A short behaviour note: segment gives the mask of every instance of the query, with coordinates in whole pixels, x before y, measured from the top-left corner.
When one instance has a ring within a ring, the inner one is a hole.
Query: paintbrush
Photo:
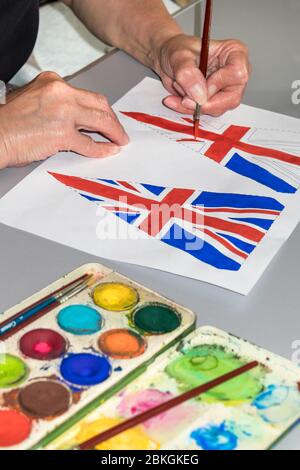
[[[125,421],[124,422],[113,427],[84,442],[77,447],[80,450],[88,450],[93,449],[98,445],[114,437],[119,434],[145,422],[148,420],[168,411],[189,400],[195,398],[204,393],[255,368],[260,364],[256,360],[215,379],[205,384],[203,384],[193,389],[167,401],[151,409]]]
[[[35,321],[58,306],[66,302],[78,294],[98,281],[100,274],[87,274],[85,275],[42,299],[42,300],[25,309],[4,322],[0,326],[0,341],[3,341],[14,335],[16,332]]]
[[[23,314],[24,314],[47,301],[49,299],[69,288],[74,287],[88,277],[89,275],[86,273],[78,278],[63,286],[44,297],[26,307],[10,317],[10,318],[2,322],[0,322],[0,337],[1,335],[1,329],[6,325],[19,317]]]
[[[200,70],[205,78],[207,78],[208,65],[209,51],[210,35],[212,15],[212,0],[207,0],[206,5],[204,25],[202,37],[201,49],[200,60]],[[198,138],[201,113],[201,106],[197,102],[194,117],[194,137],[196,141]]]

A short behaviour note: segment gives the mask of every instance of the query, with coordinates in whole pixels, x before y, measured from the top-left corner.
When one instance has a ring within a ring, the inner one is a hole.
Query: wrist
[[[4,105],[1,105],[0,108],[0,170],[5,168],[8,166],[9,158],[9,154],[5,137],[5,133],[2,126],[1,113],[3,112],[2,108],[4,108]]]
[[[161,68],[161,59],[163,55],[163,51],[167,44],[173,39],[183,34],[181,29],[176,23],[172,21],[172,24],[167,27],[160,27],[152,36],[150,41],[150,45],[149,52],[147,57],[148,61],[147,65],[151,68],[158,74],[160,74]]]

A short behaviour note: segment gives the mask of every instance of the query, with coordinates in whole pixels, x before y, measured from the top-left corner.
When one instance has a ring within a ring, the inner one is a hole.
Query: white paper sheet
[[[300,120],[245,106],[216,119],[206,116],[202,119],[201,142],[189,142],[192,124],[186,121],[187,117],[167,110],[161,103],[166,92],[158,81],[147,78],[120,100],[114,108],[130,136],[132,142],[117,156],[103,160],[92,160],[70,153],[60,153],[43,163],[0,200],[0,222],[101,257],[142,265],[205,281],[247,295],[280,248],[298,224],[300,217]],[[172,195],[177,210],[165,217],[161,226],[150,229],[149,210],[160,208]],[[174,230],[175,225],[181,227],[180,233],[190,237],[183,242]],[[169,131],[170,122],[178,128],[179,132]],[[149,115],[158,118],[151,124],[140,121],[149,121]],[[122,113],[143,113],[147,115],[126,115]],[[127,204],[123,200],[126,192]],[[173,188],[188,190],[183,192]]]

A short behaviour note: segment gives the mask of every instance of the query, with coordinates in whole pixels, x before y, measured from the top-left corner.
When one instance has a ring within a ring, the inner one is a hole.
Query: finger
[[[184,100],[181,97],[173,96],[174,95],[166,97],[163,101],[163,104],[168,108],[179,113],[186,114],[193,114],[195,110],[195,109],[192,110],[191,108],[187,107],[183,104]],[[192,103],[196,106],[193,100]]]
[[[241,103],[244,89],[242,88],[235,88],[234,91],[221,91],[214,96],[202,107],[202,111],[204,114],[208,114],[216,117],[221,115],[225,113],[226,111],[234,109]]]
[[[174,81],[173,86],[179,96],[183,97],[187,95],[186,94],[182,87],[176,82],[175,83]]]
[[[118,145],[121,146],[127,145],[129,142],[129,138],[123,127],[113,112],[87,108],[81,108],[76,119],[75,126],[79,129],[94,131],[99,133]]]
[[[104,158],[110,156],[117,155],[120,151],[120,147],[112,143],[108,143],[96,142],[90,137],[86,135],[79,132],[75,132],[72,139],[71,150],[83,156],[91,158]]]
[[[182,101],[182,106],[188,109],[193,112],[195,112],[196,108],[196,103],[194,101],[187,97],[184,97]]]
[[[247,55],[243,52],[234,52],[229,56],[226,66],[219,69],[210,76],[207,81],[208,95],[209,97],[213,96],[221,90],[225,90],[229,87],[236,86],[241,86],[245,88],[249,79],[250,73],[250,66],[247,59]]]
[[[169,77],[164,75],[162,78],[162,81],[164,86],[168,92],[172,95],[173,95],[177,96],[178,94],[175,88],[174,87],[174,81]]]
[[[120,145],[127,145],[129,142],[129,137],[114,111],[111,107],[107,98],[103,95],[86,91],[87,90],[76,89],[78,99],[80,104],[85,107],[89,107],[93,110],[95,122],[95,126],[89,129],[102,133],[111,140]],[[99,131],[99,125],[101,125],[102,130]],[[103,119],[105,122],[101,123]]]
[[[111,111],[111,107],[109,102],[106,96],[102,95],[99,93],[90,92],[90,91],[78,88],[73,88],[73,92],[77,102],[82,106],[90,107],[91,108],[108,110],[109,108]]]
[[[200,105],[204,104],[207,100],[207,86],[206,81],[203,75],[199,69],[196,62],[196,58],[189,58],[184,60],[179,60],[175,63],[174,68],[174,72],[176,83],[179,85],[186,95]]]
[[[84,89],[74,88],[74,93],[76,94],[77,102],[82,106],[94,109],[96,113],[101,112],[106,112],[111,115],[112,119],[114,119],[121,127],[124,135],[125,133],[125,143],[120,145],[126,145],[129,141],[128,135],[123,127],[120,123],[116,114],[112,108],[106,96],[96,93],[90,92]],[[98,130],[96,129],[90,129],[93,130]]]

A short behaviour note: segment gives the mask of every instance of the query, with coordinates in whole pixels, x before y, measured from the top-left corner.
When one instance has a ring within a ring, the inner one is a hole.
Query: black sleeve
[[[1,33],[0,44],[0,80],[7,82],[11,79],[24,64],[27,60],[33,49],[37,37],[39,18],[39,0],[0,0],[0,29]]]

